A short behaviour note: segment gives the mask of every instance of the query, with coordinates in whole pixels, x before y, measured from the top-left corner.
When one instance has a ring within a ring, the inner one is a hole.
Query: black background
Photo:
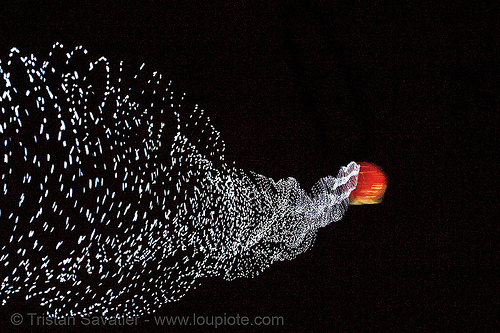
[[[383,167],[390,181],[385,200],[381,205],[350,207],[345,219],[320,231],[314,247],[293,261],[276,263],[257,278],[227,282],[217,279],[206,280],[177,303],[165,304],[156,315],[284,316],[286,330],[358,331],[364,329],[410,330],[498,328],[498,233],[498,196],[498,141],[498,96],[493,68],[498,64],[498,11],[488,2],[477,1],[466,4],[399,3],[391,6],[329,1],[230,1],[224,2],[196,1],[89,2],[85,1],[7,1],[0,9],[0,50],[4,57],[14,45],[26,53],[45,52],[57,40],[68,46],[83,45],[95,55],[138,64],[145,62],[172,80],[208,112],[227,145],[226,158],[245,170],[252,170],[275,179],[294,176],[306,189],[324,175],[334,174],[351,160],[375,162]],[[9,313],[2,315],[3,326],[10,330]],[[244,327],[225,327],[240,332]]]

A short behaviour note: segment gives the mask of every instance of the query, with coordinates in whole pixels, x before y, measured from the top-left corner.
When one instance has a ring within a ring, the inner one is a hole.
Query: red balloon
[[[382,202],[387,186],[387,178],[386,176],[380,167],[372,163],[364,162],[358,162],[360,169],[358,177],[358,182],[356,188],[351,193],[349,199],[349,204],[352,205],[375,204]]]

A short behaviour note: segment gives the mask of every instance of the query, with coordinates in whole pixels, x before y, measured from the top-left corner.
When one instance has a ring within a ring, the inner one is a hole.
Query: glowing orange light
[[[349,199],[349,204],[352,205],[375,204],[382,202],[387,186],[387,178],[380,167],[372,163],[364,162],[358,162],[360,168],[357,187],[351,192]]]

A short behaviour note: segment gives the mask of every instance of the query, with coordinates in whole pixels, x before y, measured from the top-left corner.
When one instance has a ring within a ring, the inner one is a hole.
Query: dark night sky
[[[50,5],[33,5],[34,1],[17,1],[14,6],[11,1],[0,8],[0,50],[4,56],[13,45],[25,52],[45,52],[56,40],[68,45],[83,45],[94,54],[134,63],[145,62],[174,81],[193,100],[199,103],[211,116],[227,145],[226,159],[246,170],[252,170],[275,179],[294,176],[306,189],[324,175],[334,174],[351,160],[375,162],[383,167],[390,181],[385,201],[380,205],[351,207],[343,220],[320,231],[314,248],[292,261],[277,263],[256,278],[227,282],[216,279],[207,280],[179,302],[165,305],[157,314],[199,315],[283,315],[287,331],[317,329],[336,331],[384,328],[413,331],[494,325],[494,314],[498,315],[498,301],[492,297],[498,293],[498,224],[492,218],[498,215],[498,199],[490,199],[498,190],[498,115],[498,96],[493,68],[498,62],[498,29],[493,6],[478,0],[469,5],[399,4],[388,7],[355,2],[313,1],[270,2],[229,1],[215,5],[208,1],[156,1],[128,2],[50,1]]]

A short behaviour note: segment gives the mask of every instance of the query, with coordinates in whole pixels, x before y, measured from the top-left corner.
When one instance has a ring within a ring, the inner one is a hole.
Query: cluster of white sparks
[[[78,47],[69,51],[57,42],[46,59],[41,61],[33,55],[24,56],[14,47],[6,61],[0,61],[0,218],[3,233],[0,244],[0,303],[5,304],[14,296],[40,304],[50,316],[77,315],[100,315],[108,317],[139,316],[151,313],[164,303],[179,299],[202,277],[220,276],[226,279],[255,276],[278,260],[292,259],[312,246],[318,228],[341,219],[347,209],[349,193],[356,187],[359,166],[353,162],[340,169],[337,177],[322,177],[307,194],[293,177],[278,181],[230,166],[224,159],[224,144],[202,109],[173,92],[171,84],[158,73],[146,70],[144,65],[132,70],[121,62],[113,66],[104,56],[94,61],[84,48]]]

